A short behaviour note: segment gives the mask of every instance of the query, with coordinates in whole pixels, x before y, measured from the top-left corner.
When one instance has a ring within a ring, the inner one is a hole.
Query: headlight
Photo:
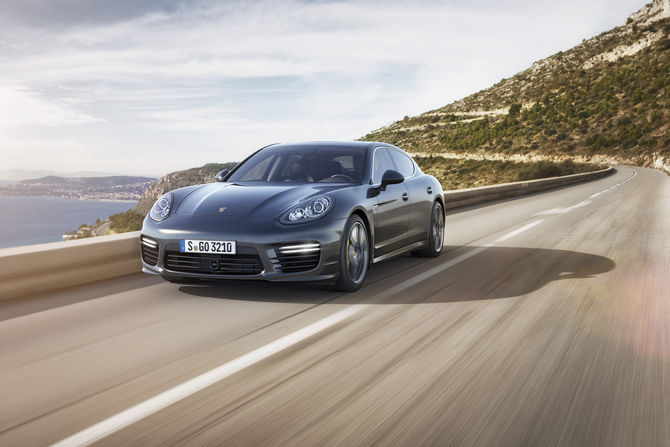
[[[326,215],[333,207],[335,202],[333,196],[320,196],[292,208],[280,218],[280,222],[287,225],[306,223],[319,219]]]
[[[169,192],[160,197],[156,202],[152,208],[150,212],[150,217],[154,220],[159,222],[165,220],[170,214],[173,203],[173,194]]]

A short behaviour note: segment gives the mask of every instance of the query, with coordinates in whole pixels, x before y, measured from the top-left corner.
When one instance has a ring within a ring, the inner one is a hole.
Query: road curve
[[[670,446],[670,177],[658,171],[621,166],[613,176],[544,193],[452,210],[447,215],[447,245],[441,258],[426,260],[405,256],[373,267],[362,291],[348,295],[326,292],[316,285],[222,282],[179,287],[148,276],[138,275],[0,304],[0,446],[80,445],[133,446],[295,445],[384,446]],[[180,390],[187,384],[224,370],[228,372],[122,424],[108,425],[125,412]],[[88,437],[72,438],[104,425],[106,431]]]

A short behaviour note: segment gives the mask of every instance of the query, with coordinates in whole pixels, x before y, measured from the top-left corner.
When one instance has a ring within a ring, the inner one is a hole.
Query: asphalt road
[[[110,228],[110,221],[106,221],[106,222],[101,223],[98,227],[93,229],[93,236],[95,237],[100,236],[104,236]]]
[[[63,445],[146,446],[387,446],[670,446],[670,177],[658,171],[620,166],[616,175],[588,183],[516,199],[454,210],[447,215],[447,246],[441,258],[426,260],[405,256],[373,267],[362,291],[349,295],[328,292],[315,285],[221,282],[179,287],[143,274],[0,305],[0,446],[44,446],[70,439]]]

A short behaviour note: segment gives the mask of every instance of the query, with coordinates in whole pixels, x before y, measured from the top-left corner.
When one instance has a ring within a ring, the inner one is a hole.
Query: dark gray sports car
[[[267,146],[253,154],[229,172],[225,170],[217,175],[217,183],[186,187],[167,193],[158,200],[144,222],[141,237],[141,254],[144,272],[159,275],[168,281],[176,283],[194,282],[200,279],[229,279],[320,282],[329,289],[352,292],[362,287],[368,268],[373,264],[409,252],[416,256],[435,257],[441,253],[444,237],[444,201],[441,185],[434,177],[424,174],[409,156],[399,148],[383,143],[357,142],[306,142]]]

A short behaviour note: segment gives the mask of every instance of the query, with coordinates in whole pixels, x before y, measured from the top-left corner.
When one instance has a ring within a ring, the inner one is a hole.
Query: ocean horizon
[[[13,196],[0,196],[0,248],[5,248],[62,241],[62,236],[70,231],[77,230],[81,224],[94,224],[97,219],[106,220],[112,215],[128,210],[134,206],[137,202],[125,201],[96,201],[69,199],[53,197]]]

